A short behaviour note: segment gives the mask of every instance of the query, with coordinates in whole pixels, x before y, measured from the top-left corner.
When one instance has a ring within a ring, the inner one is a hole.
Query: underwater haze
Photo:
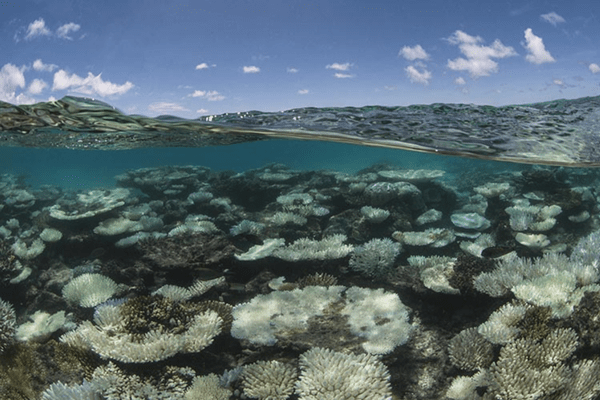
[[[593,2],[547,3],[408,1],[203,1],[153,2],[134,0],[97,2],[24,0],[0,2],[2,49],[0,72],[0,398],[10,400],[120,399],[403,400],[549,400],[600,399],[600,132],[600,64],[598,6]]]

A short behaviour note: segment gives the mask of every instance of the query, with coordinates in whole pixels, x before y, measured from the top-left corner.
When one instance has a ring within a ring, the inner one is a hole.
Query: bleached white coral
[[[542,277],[538,277],[521,283],[511,289],[517,298],[539,306],[547,306],[551,308],[553,317],[558,318],[568,316],[572,311],[572,304],[570,304],[570,296],[576,287],[576,279],[573,274],[565,271],[559,271]]]
[[[348,323],[353,334],[366,339],[362,346],[367,353],[374,354],[388,354],[398,346],[405,344],[409,339],[413,330],[409,322],[408,308],[403,304],[395,293],[387,292],[380,288],[375,290],[357,287],[351,287],[345,291],[346,305],[340,313],[348,316]]]
[[[234,226],[230,230],[230,234],[233,236],[244,234],[259,235],[266,229],[264,224],[249,220],[242,220],[241,222]]]
[[[49,208],[50,216],[56,219],[70,221],[88,218],[104,213],[122,206],[129,195],[129,190],[124,188],[117,188],[109,190],[92,190],[86,193],[79,193],[76,200],[64,199],[60,199],[58,203]]]
[[[68,284],[63,287],[62,294],[67,301],[78,304],[82,307],[93,307],[107,300],[117,292],[118,286],[113,280],[100,274],[92,273],[85,273],[71,280]]]
[[[252,344],[265,345],[274,345],[280,336],[289,338],[292,333],[305,332],[309,327],[309,319],[315,321],[313,317],[323,315],[325,309],[336,302],[344,302],[345,306],[339,313],[348,317],[348,331],[354,335],[366,338],[363,347],[369,353],[381,354],[390,352],[397,346],[404,344],[409,338],[413,329],[408,320],[409,309],[403,304],[395,293],[386,292],[381,289],[376,290],[354,287],[347,289],[342,286],[308,286],[290,291],[278,291],[263,295],[256,296],[249,302],[236,305],[232,312],[234,319],[231,329],[232,336],[239,339],[248,339]]]
[[[298,374],[296,368],[288,364],[272,360],[274,361],[258,361],[250,365],[244,366],[241,376],[245,395],[252,398],[257,398],[261,400],[286,400],[294,391],[294,387]]]
[[[453,400],[479,400],[484,398],[475,393],[478,387],[483,387],[488,385],[487,371],[480,371],[472,376],[461,376],[454,378],[446,393],[446,397]]]
[[[122,217],[117,218],[111,218],[100,222],[98,226],[93,229],[94,233],[104,236],[114,236],[129,232],[134,232],[142,229],[140,224],[136,221],[133,221]]]
[[[57,382],[50,385],[42,394],[41,400],[102,400],[103,398],[93,385],[88,382],[85,382],[80,385],[68,386],[61,382]]]
[[[304,225],[307,223],[306,217],[290,212],[277,212],[272,216],[268,220],[272,223],[279,226],[287,224]]]
[[[478,327],[477,332],[493,344],[503,344],[512,341],[520,332],[516,325],[522,320],[525,315],[527,308],[524,306],[517,306],[510,304],[506,304],[492,313],[486,322],[485,322]]]
[[[484,196],[487,198],[491,198],[496,197],[504,193],[510,189],[510,184],[507,182],[497,183],[493,182],[489,182],[481,186],[476,187],[473,189],[475,192]]]
[[[213,373],[203,376],[195,377],[190,388],[185,392],[184,400],[228,400],[233,392],[229,389],[221,386],[219,377]]]
[[[317,260],[336,259],[344,257],[354,249],[352,245],[343,244],[347,239],[346,235],[340,234],[335,234],[330,236],[325,237],[321,240],[313,240],[306,238],[300,238],[293,243],[286,246],[275,249],[272,254],[273,256],[284,260],[293,262],[303,260]]]
[[[513,254],[503,257],[495,270],[481,274],[474,279],[474,288],[493,297],[505,296],[511,289],[517,297],[533,304],[550,306],[555,317],[563,317],[570,314],[574,306],[578,304],[584,291],[597,291],[595,283],[599,278],[598,266],[599,262],[593,254],[600,254],[600,250],[590,248],[586,245],[581,247],[576,246],[570,257],[557,253],[545,253],[544,256],[533,261],[524,258],[520,258]],[[586,243],[587,238],[583,238],[579,243]]]
[[[48,339],[50,335],[64,326],[66,321],[65,312],[61,311],[51,314],[39,310],[29,317],[30,321],[24,323],[18,326],[15,333],[15,338],[20,341],[33,341],[42,342]]]
[[[127,363],[137,363],[154,362],[168,358],[178,353],[194,353],[200,351],[211,343],[216,335],[221,331],[222,320],[216,312],[211,310],[196,315],[181,329],[176,332],[161,330],[152,330],[140,336],[128,333],[123,319],[120,314],[119,306],[104,306],[99,308],[95,317],[96,325],[89,321],[84,321],[75,330],[68,332],[61,336],[61,342],[80,348],[92,350],[103,358],[111,359]]]
[[[59,231],[55,229],[51,228],[45,228],[40,234],[40,238],[45,242],[55,242],[59,241],[62,237],[62,233]]]
[[[161,295],[175,301],[182,301],[187,300],[193,297],[202,295],[211,288],[225,282],[225,277],[219,277],[214,279],[205,281],[199,280],[193,283],[189,288],[185,288],[173,285],[164,285],[152,293],[152,295]]]
[[[29,246],[23,240],[19,239],[11,246],[13,253],[18,257],[25,260],[29,260],[34,258],[42,254],[45,249],[45,243],[39,238],[32,241]]]
[[[383,277],[392,272],[395,259],[400,253],[401,249],[401,245],[388,238],[382,239],[372,239],[368,242],[355,248],[349,262],[349,267],[353,270],[370,276]]]
[[[275,239],[265,239],[262,245],[256,245],[251,247],[247,252],[240,254],[234,254],[235,258],[241,261],[251,261],[264,258],[270,256],[278,249],[285,246],[285,239],[281,238],[277,238]]]
[[[0,353],[2,353],[6,348],[12,342],[15,330],[16,315],[14,309],[11,304],[1,299],[0,300]]]
[[[448,348],[449,358],[453,365],[464,370],[478,370],[489,367],[494,357],[493,351],[493,347],[490,342],[486,340],[477,332],[477,328],[469,328],[462,331],[450,340]]]
[[[390,376],[386,366],[373,355],[363,354],[357,355],[345,354],[326,349],[315,347],[300,355],[300,363],[301,373],[296,388],[300,400],[353,399],[370,400],[391,400],[391,394]]]
[[[380,223],[389,217],[390,213],[388,210],[381,209],[368,206],[363,206],[361,209],[361,213],[369,222],[374,223]]]
[[[255,344],[272,345],[277,342],[276,334],[292,330],[306,330],[308,326],[308,319],[314,316],[321,315],[324,309],[332,303],[340,299],[340,294],[346,288],[342,286],[331,286],[327,287],[317,286],[309,286],[302,289],[295,289],[291,291],[278,291],[263,295],[255,296],[249,303],[242,303],[234,306],[232,313],[234,319],[231,329],[231,336],[240,339],[246,339]]]

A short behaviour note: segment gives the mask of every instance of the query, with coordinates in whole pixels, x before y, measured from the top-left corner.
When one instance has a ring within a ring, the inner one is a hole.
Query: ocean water
[[[600,312],[600,222],[599,217],[600,173],[596,148],[598,97],[498,108],[448,104],[390,108],[299,109],[281,113],[252,112],[187,121],[172,117],[149,118],[124,115],[103,102],[69,98],[31,106],[0,105],[0,162],[0,395],[3,399],[132,398],[164,399],[217,398],[512,399],[598,399],[600,325],[594,317]]]

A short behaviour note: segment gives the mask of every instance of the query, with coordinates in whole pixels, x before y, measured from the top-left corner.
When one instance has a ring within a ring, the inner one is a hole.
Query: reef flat
[[[7,173],[0,177],[0,360],[0,393],[3,399],[247,399],[573,399],[598,398],[600,326],[595,317],[600,311],[600,170],[529,166],[514,170],[452,172],[436,169],[407,169],[382,162],[352,174],[331,170],[293,170],[279,163],[241,172],[217,171],[197,165],[134,169],[116,176],[117,186],[72,191],[55,186],[29,187],[24,179]]]

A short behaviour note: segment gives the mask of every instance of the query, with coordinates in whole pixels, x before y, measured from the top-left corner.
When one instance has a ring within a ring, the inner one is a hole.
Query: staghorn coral
[[[69,345],[93,351],[102,357],[128,363],[154,362],[168,358],[178,353],[192,353],[200,351],[211,343],[214,337],[220,333],[223,321],[215,311],[208,310],[199,314],[194,306],[187,307],[181,302],[175,302],[163,297],[142,297],[129,300],[120,305],[103,305],[97,309],[94,318],[95,324],[89,321],[84,321],[74,330],[63,335],[60,340]]]
[[[325,237],[321,241],[304,238],[300,238],[293,243],[286,246],[277,248],[273,251],[272,256],[288,261],[293,262],[304,260],[322,260],[343,258],[354,249],[352,245],[342,244],[348,238],[342,234],[335,234]]]
[[[299,360],[301,371],[300,378],[295,386],[300,400],[323,400],[346,399],[377,400],[391,399],[390,376],[386,366],[374,356],[365,354],[357,355],[345,354],[317,347],[309,350],[301,355]]]
[[[536,399],[552,394],[567,386],[572,378],[571,370],[563,363],[575,350],[577,346],[577,335],[571,329],[560,329],[554,331],[539,343],[528,339],[518,339],[502,348],[499,359],[489,369],[490,384],[489,388],[496,398],[505,399]]]
[[[11,304],[1,299],[0,300],[0,354],[13,342],[14,338],[16,317],[14,309]]]
[[[296,368],[290,365],[274,360],[272,361],[258,361],[252,364],[245,366],[241,375],[242,383],[244,390],[244,394],[252,398],[257,398],[261,400],[286,400],[294,391],[294,387],[298,374]]]
[[[393,271],[394,261],[401,251],[401,245],[392,241],[390,238],[383,239],[373,239],[366,243],[355,248],[353,253],[349,262],[349,267],[353,270],[369,276],[383,278]]]
[[[199,280],[195,282],[188,288],[184,288],[173,285],[164,285],[152,293],[152,295],[160,295],[168,298],[174,301],[181,301],[188,300],[193,297],[199,296],[205,293],[214,286],[217,286],[225,282],[225,277],[219,277],[215,279],[204,281]]]
[[[210,374],[203,376],[195,377],[190,388],[185,392],[184,400],[228,400],[232,393],[230,389],[220,386],[220,378],[215,374]]]
[[[83,307],[93,307],[109,299],[117,292],[118,284],[113,281],[109,278],[99,274],[93,273],[85,273],[73,279],[63,287],[62,293],[64,298],[71,303],[75,303]]]
[[[477,328],[470,328],[462,331],[450,340],[448,349],[450,362],[457,367],[464,370],[477,370],[489,367],[494,358],[493,350],[493,346],[487,341],[477,332]]]

